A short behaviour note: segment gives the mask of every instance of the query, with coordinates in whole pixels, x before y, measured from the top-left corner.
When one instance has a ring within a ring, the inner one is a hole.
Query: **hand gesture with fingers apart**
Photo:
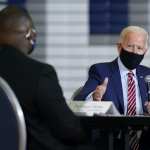
[[[94,90],[92,97],[93,95],[93,100],[96,101],[101,101],[102,98],[105,93],[107,87],[108,81],[108,77],[105,77],[105,78],[102,84],[97,86],[95,90],[95,92]]]

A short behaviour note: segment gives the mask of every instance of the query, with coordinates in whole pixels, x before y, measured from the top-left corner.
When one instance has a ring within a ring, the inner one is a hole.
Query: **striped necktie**
[[[128,100],[127,111],[127,115],[132,116],[136,115],[136,93],[135,82],[133,78],[134,74],[131,72],[129,72],[128,75]]]
[[[133,78],[134,75],[133,72],[129,72],[128,75],[128,99],[127,110],[127,114],[128,116],[132,116],[136,115],[136,91],[135,82]],[[139,150],[139,144],[137,136],[137,131],[135,131],[131,129],[129,131],[129,143],[131,150]]]

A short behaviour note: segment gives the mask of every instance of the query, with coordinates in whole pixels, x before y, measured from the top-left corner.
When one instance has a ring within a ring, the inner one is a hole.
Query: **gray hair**
[[[121,31],[121,33],[119,39],[119,43],[122,43],[123,39],[124,40],[128,33],[135,32],[144,34],[146,38],[146,44],[145,42],[146,46],[144,47],[148,48],[148,40],[149,38],[148,33],[144,28],[137,26],[129,26],[125,28]]]

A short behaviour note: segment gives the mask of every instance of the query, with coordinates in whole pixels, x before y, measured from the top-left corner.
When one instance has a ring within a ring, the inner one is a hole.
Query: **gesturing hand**
[[[146,108],[149,115],[150,115],[150,102],[148,101],[146,101],[145,104],[144,104]]]
[[[107,87],[108,81],[108,77],[106,77],[101,85],[98,85],[93,93],[92,97],[93,95],[93,100],[96,101],[101,101],[102,98],[105,93]]]

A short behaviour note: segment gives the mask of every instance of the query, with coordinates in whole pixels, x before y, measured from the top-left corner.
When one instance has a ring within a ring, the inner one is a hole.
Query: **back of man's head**
[[[28,13],[24,8],[18,7],[14,5],[9,5],[11,6],[8,6],[0,11],[0,23],[1,21],[0,27],[3,27],[0,29],[10,30],[17,29],[20,24],[19,24],[23,18],[29,20],[31,20],[31,18]]]
[[[10,5],[0,11],[0,44],[3,45],[9,45],[14,47],[26,54],[30,52],[32,47],[30,40],[31,37],[26,37],[27,34],[34,28],[32,20],[29,14],[26,9],[14,5]]]

